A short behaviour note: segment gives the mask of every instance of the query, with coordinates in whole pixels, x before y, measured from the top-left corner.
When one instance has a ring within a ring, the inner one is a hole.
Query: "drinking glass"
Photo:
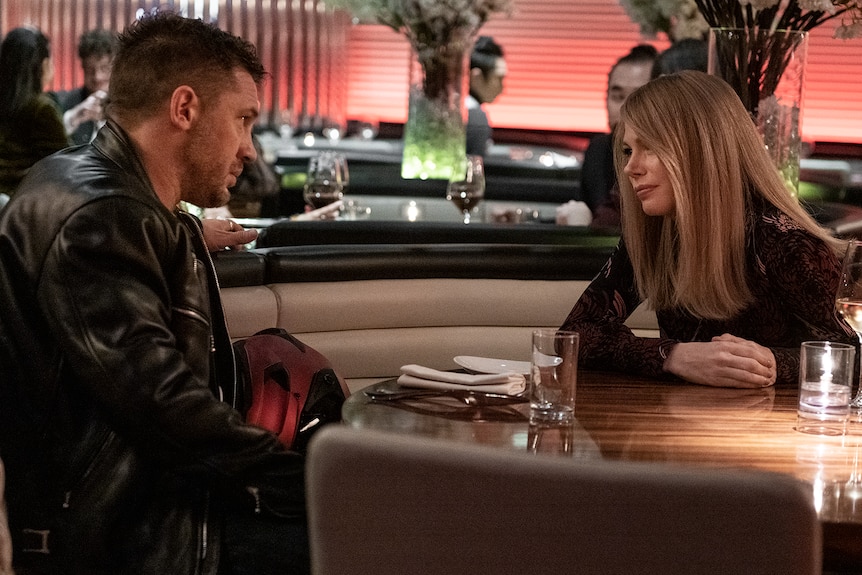
[[[304,187],[304,201],[314,209],[320,208],[342,199],[346,188],[349,182],[349,176],[346,159],[343,154],[330,151],[323,151],[310,158],[306,180]]]
[[[463,163],[461,171],[448,182],[446,198],[457,206],[462,213],[464,223],[469,224],[473,210],[484,197],[485,183],[483,160],[481,156],[467,155]]]
[[[856,333],[862,343],[862,241],[854,240],[849,242],[843,261],[840,283],[836,297],[836,310]],[[857,416],[862,414],[862,387],[860,387],[850,405],[857,412]],[[860,354],[860,361],[862,361],[862,354]]]

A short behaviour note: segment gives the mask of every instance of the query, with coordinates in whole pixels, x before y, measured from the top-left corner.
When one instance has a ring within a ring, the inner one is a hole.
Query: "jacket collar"
[[[92,144],[96,150],[145,184],[148,191],[152,194],[153,198],[161,204],[148,175],[126,132],[114,121],[109,119],[99,131]]]

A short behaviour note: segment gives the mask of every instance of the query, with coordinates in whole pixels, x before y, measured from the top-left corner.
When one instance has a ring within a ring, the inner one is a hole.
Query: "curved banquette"
[[[614,249],[611,245],[520,244],[478,243],[346,243],[290,245],[216,254],[215,258],[229,330],[233,338],[245,337],[267,327],[281,326],[328,357],[353,391],[380,379],[398,376],[400,365],[415,363],[438,369],[455,369],[454,355],[471,355],[528,361],[530,352],[530,331],[537,327],[558,327],[581,293]],[[643,335],[658,335],[654,314],[640,310],[630,318],[629,325]]]
[[[583,290],[608,258],[618,241],[617,235],[584,228],[538,224],[518,225],[388,221],[344,221],[306,222],[283,220],[262,230],[254,251],[216,253],[215,262],[218,269],[229,328],[234,338],[246,337],[261,329],[279,325],[328,356],[353,390],[370,381],[396,376],[402,364],[415,363],[439,369],[454,369],[456,354],[528,360],[532,328],[559,326]],[[838,236],[853,236],[862,226],[862,209],[852,206],[814,201],[808,210]],[[644,335],[659,335],[654,313],[640,308],[629,320],[630,327]]]

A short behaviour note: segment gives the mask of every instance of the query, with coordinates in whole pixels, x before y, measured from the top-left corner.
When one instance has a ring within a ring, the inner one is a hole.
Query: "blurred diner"
[[[59,110],[52,99],[43,90],[52,82],[54,73],[49,40],[38,28],[20,27],[10,31],[0,44],[0,193],[12,198],[19,183],[36,161],[69,145]]]
[[[83,85],[70,90],[51,93],[63,112],[63,123],[70,138],[74,144],[84,144],[92,140],[96,132],[104,122],[104,110],[111,73],[112,62],[116,47],[116,35],[106,30],[97,29],[85,32],[79,39],[77,51],[83,75]]]
[[[800,343],[810,339],[858,344],[852,330],[835,314],[834,303],[840,276],[840,257],[846,245],[823,229],[789,193],[738,96],[722,79],[698,71],[686,71],[656,79],[633,92],[622,106],[613,145],[623,216],[622,237],[617,249],[571,310],[561,328],[581,332],[581,365],[588,368],[607,369],[721,387],[760,387],[797,382]],[[644,300],[654,309],[663,335],[658,338],[638,337],[623,323]]]
[[[618,211],[616,207],[617,201],[614,197],[616,181],[613,162],[612,141],[614,132],[619,120],[621,106],[632,92],[649,81],[654,63],[658,55],[656,48],[648,44],[639,44],[631,49],[628,53],[616,61],[609,71],[605,102],[610,132],[597,135],[591,138],[589,144],[584,153],[584,158],[581,170],[581,198],[593,212],[593,226],[598,227],[614,227],[619,225]]]
[[[484,104],[493,102],[503,91],[503,86],[508,70],[502,47],[489,36],[480,36],[476,41],[470,56],[469,87],[469,94],[465,100],[468,116],[466,128],[466,155],[485,156],[492,141],[492,131]]]

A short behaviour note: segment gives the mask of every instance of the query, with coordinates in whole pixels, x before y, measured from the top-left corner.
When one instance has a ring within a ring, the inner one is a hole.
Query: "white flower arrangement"
[[[660,32],[665,33],[671,41],[675,41],[690,38],[703,39],[709,28],[708,24],[700,13],[694,0],[620,0],[621,4],[631,19],[640,26],[641,34],[647,37],[654,37]]]
[[[511,0],[330,0],[329,5],[334,7],[347,9],[356,17],[362,20],[373,20],[405,35],[418,54],[449,46],[465,50],[479,29],[493,13],[511,11]]]

